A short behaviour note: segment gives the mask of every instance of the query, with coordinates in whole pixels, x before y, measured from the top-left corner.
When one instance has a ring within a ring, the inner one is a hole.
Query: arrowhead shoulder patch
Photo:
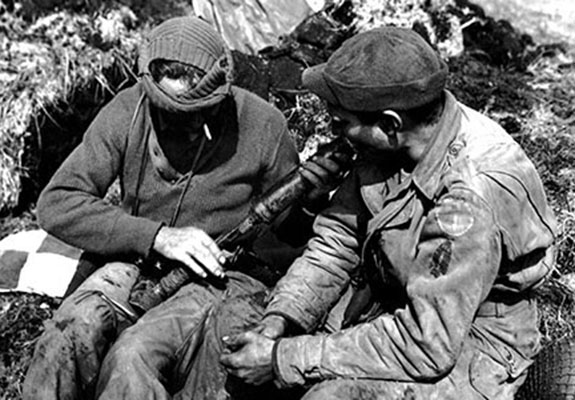
[[[458,237],[463,235],[473,226],[475,219],[470,206],[465,201],[452,198],[447,198],[442,201],[437,210],[436,215],[437,223],[442,232],[451,237]]]

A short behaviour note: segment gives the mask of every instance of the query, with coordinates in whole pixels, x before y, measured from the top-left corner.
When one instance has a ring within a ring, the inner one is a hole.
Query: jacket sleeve
[[[282,315],[306,331],[311,331],[319,324],[347,287],[350,280],[350,273],[359,263],[358,253],[361,240],[358,233],[362,217],[360,210],[364,207],[361,201],[354,176],[350,174],[334,195],[331,205],[323,212],[319,214],[314,223],[314,238],[309,241],[303,255],[294,262],[286,274],[278,283],[273,292],[266,313]]]
[[[81,143],[69,156],[59,168],[39,197],[37,210],[40,223],[45,230],[68,243],[88,251],[106,255],[129,253],[148,254],[160,224],[144,218],[131,216],[119,207],[107,203],[103,199],[107,190],[121,170],[133,108],[128,106],[119,95],[100,111],[86,132]]]
[[[279,383],[288,386],[337,377],[410,381],[425,381],[445,375],[454,365],[478,307],[487,296],[496,277],[501,258],[501,236],[494,220],[494,215],[488,204],[474,192],[465,188],[454,188],[443,196],[423,221],[414,251],[408,259],[396,260],[396,270],[401,272],[408,300],[405,308],[396,310],[394,314],[384,314],[372,321],[329,335],[303,336],[281,339],[274,354],[276,373]],[[312,287],[323,287],[321,282]],[[312,290],[306,287],[303,292]]]

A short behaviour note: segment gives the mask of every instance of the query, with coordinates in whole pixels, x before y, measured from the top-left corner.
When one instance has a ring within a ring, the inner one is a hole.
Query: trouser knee
[[[169,360],[163,357],[161,349],[154,346],[149,341],[141,340],[136,336],[130,335],[128,330],[114,344],[107,353],[102,363],[95,391],[97,396],[103,395],[103,398],[118,398],[121,392],[127,398],[138,398],[140,391],[147,391],[160,393],[164,391],[162,387],[162,373]]]
[[[160,350],[155,348],[152,343],[139,335],[136,334],[139,332],[133,332],[129,329],[119,336],[119,337],[106,354],[106,363],[120,364],[125,365],[132,365],[140,360],[151,358],[156,352]]]
[[[95,383],[102,358],[116,331],[116,319],[113,311],[103,300],[96,296],[91,295],[74,305],[74,300],[67,299],[56,313],[53,318],[45,323],[45,331],[39,339],[26,377],[24,388],[24,399],[30,399],[43,398],[47,399],[70,398],[80,398],[81,393],[89,392]]]
[[[138,268],[132,264],[115,262],[107,264],[91,276],[74,292],[65,300],[54,316],[57,326],[66,329],[70,324],[81,331],[93,329],[100,331],[106,336],[111,336],[115,338],[119,330],[131,325],[133,321],[127,321],[127,317],[123,313],[118,311],[112,301],[122,304],[127,307],[127,300],[131,289],[139,274]]]
[[[175,349],[171,341],[155,340],[155,336],[148,334],[152,326],[142,326],[137,324],[122,333],[110,348],[105,357],[102,365],[100,377],[101,382],[105,382],[108,378],[119,371],[125,371],[134,369],[139,369],[144,373],[151,378],[160,376],[162,372],[173,360]]]
[[[45,331],[39,340],[26,377],[24,398],[43,398],[47,399],[74,398],[88,390],[94,385],[102,359],[109,346],[117,336],[118,331],[130,323],[117,314],[111,304],[100,295],[102,293],[119,302],[125,301],[138,274],[137,267],[122,263],[110,263],[98,270],[64,301],[51,319],[45,323]]]
[[[47,329],[37,342],[32,360],[23,383],[22,392],[22,396],[23,400],[33,400],[40,399],[53,400],[69,398],[71,399],[78,398],[78,390],[81,390],[82,383],[77,381],[75,354],[75,349],[74,344],[67,335],[56,329]]]

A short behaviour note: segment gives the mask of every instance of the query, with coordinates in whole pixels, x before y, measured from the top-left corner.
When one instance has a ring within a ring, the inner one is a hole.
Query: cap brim
[[[333,92],[329,87],[325,78],[324,71],[327,64],[323,63],[306,69],[303,71],[302,78],[302,84],[304,88],[314,93],[329,103],[337,105],[339,102]]]

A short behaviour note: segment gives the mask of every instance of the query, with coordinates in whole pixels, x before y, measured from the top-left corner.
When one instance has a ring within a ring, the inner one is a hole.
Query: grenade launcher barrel
[[[287,208],[302,198],[313,189],[313,185],[303,177],[300,165],[285,176],[264,193],[251,209],[248,215],[233,229],[219,236],[215,241],[222,250],[227,250],[233,254],[240,247],[254,239],[264,227],[270,224]],[[192,278],[187,268],[178,266],[172,269],[151,288],[135,296],[133,292],[128,303],[141,315],[168,298]],[[342,163],[335,154],[343,154],[350,162],[353,157],[353,150],[346,138],[340,137],[319,147],[313,158],[324,157],[340,163],[340,174],[346,173],[350,166],[351,162]]]

